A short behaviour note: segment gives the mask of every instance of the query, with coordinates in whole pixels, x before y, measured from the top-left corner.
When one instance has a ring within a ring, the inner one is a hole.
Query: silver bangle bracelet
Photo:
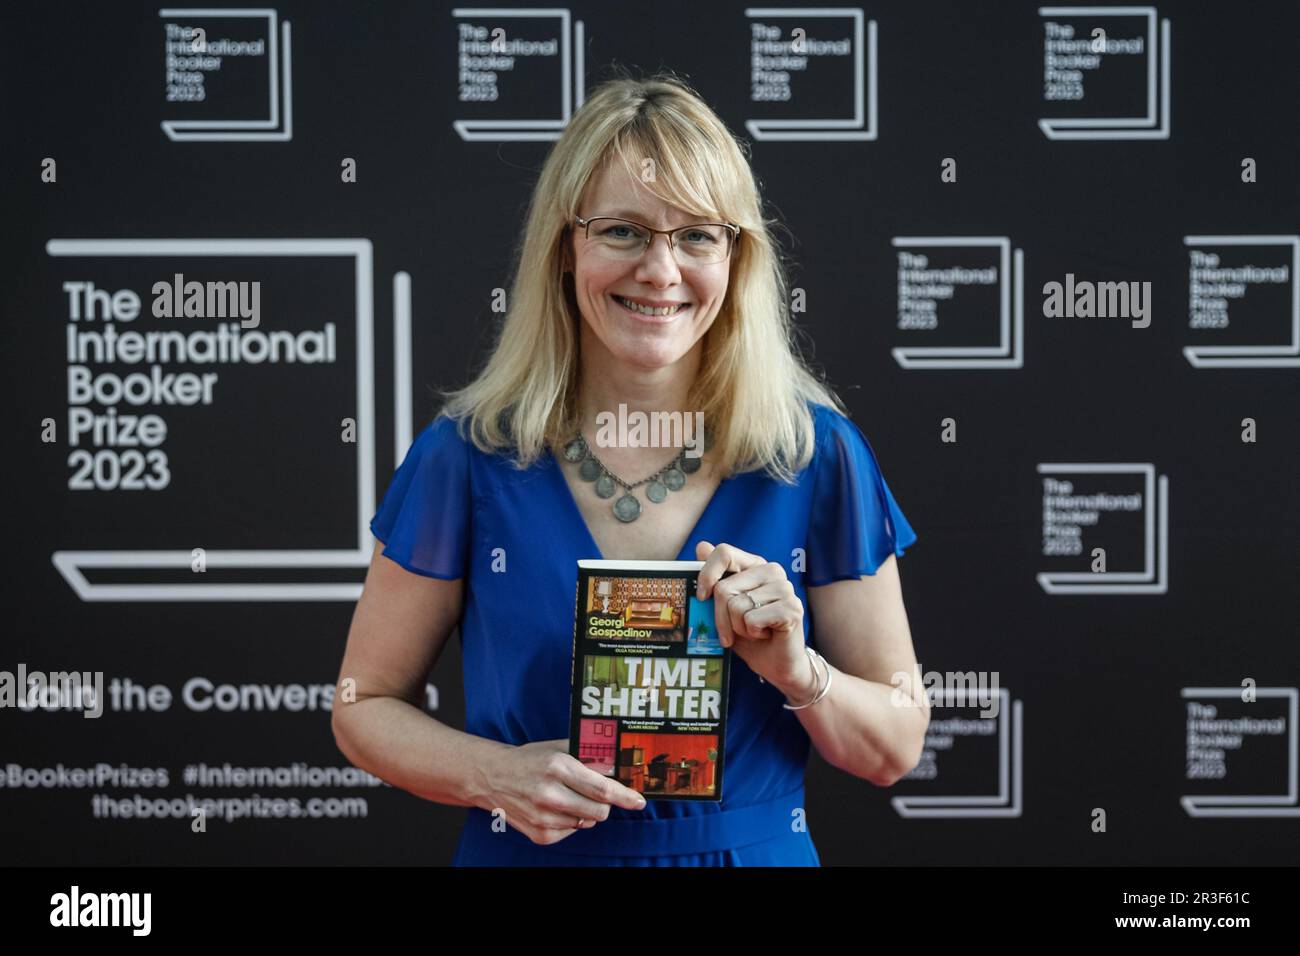
[[[810,701],[799,705],[783,704],[784,709],[791,710],[805,709],[818,702],[825,697],[831,687],[832,674],[828,663],[810,646],[806,645],[805,647],[812,665],[815,679],[818,679],[818,662],[820,661],[825,674],[825,683],[820,686]]]

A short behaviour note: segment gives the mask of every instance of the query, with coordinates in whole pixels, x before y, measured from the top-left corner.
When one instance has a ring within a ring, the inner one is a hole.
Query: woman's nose
[[[647,281],[668,282],[676,281],[681,275],[674,251],[670,248],[669,237],[665,235],[655,235],[638,263],[638,273],[646,276]]]

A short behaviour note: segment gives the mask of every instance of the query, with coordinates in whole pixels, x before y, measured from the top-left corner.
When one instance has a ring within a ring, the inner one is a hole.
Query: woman
[[[892,497],[868,443],[833,394],[806,369],[793,348],[785,280],[746,156],[718,117],[682,82],[664,75],[644,82],[622,77],[600,87],[574,116],[545,163],[528,214],[504,327],[484,370],[416,437],[370,526],[378,541],[348,639],[332,721],[338,746],[353,763],[427,800],[470,808],[456,851],[455,865],[820,865],[803,809],[803,775],[811,742],[830,763],[880,786],[889,786],[918,762],[929,713],[925,695],[900,697],[892,679],[917,670],[895,560],[917,538]],[[734,650],[726,744],[726,784],[722,802],[649,800],[568,755],[573,609],[578,558],[703,560],[699,596],[714,597],[720,640]],[[668,485],[640,481],[688,460],[662,447],[604,447],[595,442],[597,414],[628,412],[701,411],[710,442]],[[424,684],[450,632],[460,626],[467,714],[465,732],[446,726],[420,709]],[[593,459],[585,480],[565,452],[581,434]]]

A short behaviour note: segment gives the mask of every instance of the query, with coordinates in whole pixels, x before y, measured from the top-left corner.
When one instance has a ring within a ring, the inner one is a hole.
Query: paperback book
[[[725,735],[731,654],[717,639],[713,598],[698,600],[695,589],[703,561],[637,561],[579,560],[578,565],[572,680],[570,753],[588,767],[641,793],[647,799],[721,801]]]

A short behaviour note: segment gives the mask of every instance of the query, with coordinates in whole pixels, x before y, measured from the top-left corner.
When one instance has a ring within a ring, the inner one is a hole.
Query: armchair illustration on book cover
[[[684,640],[683,625],[686,619],[686,592],[684,579],[661,579],[611,576],[596,578],[588,596],[586,612],[620,616],[627,631],[643,630],[654,632],[668,632],[667,639],[677,641]],[[652,639],[666,639],[663,634],[654,634]]]

